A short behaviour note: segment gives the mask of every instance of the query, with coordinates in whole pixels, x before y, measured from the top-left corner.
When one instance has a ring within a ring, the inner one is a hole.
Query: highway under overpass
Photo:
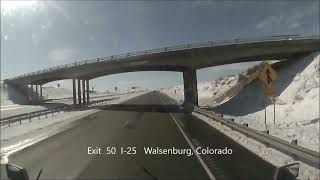
[[[9,79],[3,80],[6,84],[15,86],[25,93],[29,100],[38,102],[42,100],[42,85],[54,81],[68,79],[72,79],[73,85],[73,98],[74,104],[85,104],[90,101],[89,94],[89,81],[96,78],[113,74],[128,72],[145,71],[174,71],[183,72],[185,104],[198,105],[196,69],[228,64],[245,62],[269,60],[288,60],[307,55],[320,49],[320,41],[319,36],[312,36],[304,37],[287,35],[289,36],[276,36],[258,39],[235,39],[230,41],[212,42],[201,43],[147,50],[138,52],[128,53],[112,56],[99,58],[57,66],[22,75]],[[35,88],[35,93],[28,93],[28,87]]]

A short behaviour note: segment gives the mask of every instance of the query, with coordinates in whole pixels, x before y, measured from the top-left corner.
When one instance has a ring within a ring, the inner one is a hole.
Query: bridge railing
[[[160,53],[164,53],[181,50],[200,48],[207,47],[220,46],[224,45],[241,44],[259,42],[283,41],[293,40],[312,39],[319,39],[319,35],[308,36],[290,35],[282,35],[278,36],[275,36],[259,38],[254,38],[238,39],[219,41],[212,41],[200,43],[187,44],[169,47],[153,49],[146,50],[129,53],[123,53],[121,54],[98,58],[80,61],[52,67],[37,71],[28,73],[11,78],[4,81],[12,80],[20,78],[27,76],[39,74],[52,71],[78,66],[86,64],[101,62],[106,61],[116,61],[130,57],[135,57],[139,56],[155,54]]]

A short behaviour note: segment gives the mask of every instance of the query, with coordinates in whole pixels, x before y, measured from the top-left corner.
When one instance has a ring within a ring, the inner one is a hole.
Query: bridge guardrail
[[[203,110],[199,108],[195,108],[195,112],[196,112],[224,125],[246,136],[266,145],[266,146],[271,147],[292,157],[295,159],[299,160],[314,167],[318,169],[320,168],[320,156],[319,152],[316,152],[302,147],[297,145],[292,144],[286,141],[270,135],[267,133],[263,132],[250,128],[246,125],[240,124],[235,122],[231,120],[225,119],[220,116],[215,114],[214,112],[210,112]]]
[[[144,55],[149,55],[159,53],[163,53],[181,50],[191,49],[195,48],[208,47],[223,45],[241,44],[257,42],[262,42],[281,41],[309,39],[319,39],[319,35],[306,36],[292,35],[281,35],[279,36],[275,36],[259,38],[252,38],[238,39],[218,41],[212,41],[200,43],[196,43],[183,45],[173,46],[169,47],[152,49],[141,51],[134,52],[130,53],[123,53],[121,54],[98,58],[80,61],[75,62],[43,69],[38,71],[32,72],[17,76],[13,77],[4,81],[8,81],[12,80],[31,75],[35,75],[47,72],[66,68],[73,67],[85,64],[114,60],[116,61],[120,60],[124,58],[133,57]]]

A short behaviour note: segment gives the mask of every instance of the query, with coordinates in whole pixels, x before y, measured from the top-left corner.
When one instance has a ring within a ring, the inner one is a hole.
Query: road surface
[[[110,105],[103,108],[103,110],[78,121],[75,127],[31,146],[9,157],[9,161],[26,168],[32,180],[41,168],[44,169],[40,179],[152,179],[152,175],[158,179],[210,179],[208,174],[203,165],[195,155],[146,155],[143,147],[159,147],[165,149],[190,149],[188,142],[177,126],[176,122],[180,123],[196,147],[222,147],[229,146],[233,151],[233,155],[203,155],[202,158],[217,179],[271,179],[274,167],[256,156],[198,119],[189,114],[181,113],[180,109],[175,106],[160,106],[168,97],[156,92],[151,92],[132,99],[120,105]],[[102,154],[96,155],[88,155],[88,147],[101,147]],[[122,147],[126,150],[136,146],[136,154],[120,153]],[[108,148],[115,147],[117,151],[114,155],[106,153]]]

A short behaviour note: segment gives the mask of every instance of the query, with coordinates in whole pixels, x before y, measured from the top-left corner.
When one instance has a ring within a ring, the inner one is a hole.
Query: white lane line
[[[22,107],[13,107],[11,108],[6,108],[2,109],[1,107],[1,111],[5,111],[10,110],[24,108]]]
[[[4,107],[8,107],[17,106],[21,106],[17,104],[15,104],[11,105],[1,106],[1,108]]]
[[[214,176],[208,167],[205,163],[201,156],[197,153],[196,154],[196,150],[195,148],[185,133],[180,126],[177,121],[172,114],[172,113],[169,112],[170,116],[171,116],[178,127],[180,131],[190,146],[194,153],[198,159],[202,166],[205,170],[211,180],[216,180]]]
[[[200,163],[204,169],[211,180],[216,180],[216,179],[208,167],[205,163],[201,156],[196,152],[196,148],[194,147],[192,143],[183,130],[180,126],[178,122],[174,117],[172,114],[172,113],[169,112],[170,115],[174,121],[180,131],[191,148],[198,159]],[[164,104],[161,97],[159,96],[160,101],[161,101],[163,105]]]

